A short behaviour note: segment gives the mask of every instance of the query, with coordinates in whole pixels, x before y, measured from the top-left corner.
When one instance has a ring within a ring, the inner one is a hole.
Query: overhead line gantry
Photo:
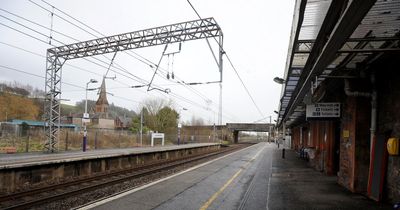
[[[45,118],[46,124],[45,126],[46,140],[44,148],[46,152],[53,152],[57,151],[57,143],[58,145],[60,125],[60,103],[61,89],[62,67],[64,63],[68,60],[128,50],[159,45],[181,42],[200,39],[205,39],[214,37],[218,37],[217,41],[219,48],[219,61],[218,65],[220,74],[220,91],[219,112],[221,112],[222,102],[222,72],[223,68],[222,64],[223,48],[223,34],[221,29],[213,17],[184,22],[136,31],[70,44],[53,48],[47,49],[47,61],[45,79]],[[219,113],[218,123],[222,123],[222,113]]]

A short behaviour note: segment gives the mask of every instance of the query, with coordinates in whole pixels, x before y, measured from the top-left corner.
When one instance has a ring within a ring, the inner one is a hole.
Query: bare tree
[[[197,117],[193,115],[191,119],[191,120],[190,124],[194,126],[195,125],[203,125],[205,124],[203,118],[199,117]]]
[[[168,101],[161,98],[152,98],[150,99],[146,99],[143,103],[143,110],[144,120],[144,124],[149,128],[155,131],[159,131],[166,132],[170,131],[172,129],[176,128],[177,124],[177,119],[179,119],[179,115],[173,107],[173,101]]]

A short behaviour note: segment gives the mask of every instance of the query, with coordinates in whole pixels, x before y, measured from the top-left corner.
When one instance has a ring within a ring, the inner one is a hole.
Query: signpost
[[[164,146],[164,135],[165,137],[164,133],[152,133],[151,136],[151,147],[155,146],[154,145],[154,139],[161,139],[162,141],[162,146]]]
[[[317,103],[315,104],[307,105],[306,110],[306,118],[339,118],[340,116],[340,103]]]
[[[86,111],[87,107],[87,105],[85,105],[85,113],[83,113],[82,124],[83,122],[84,129],[83,144],[83,152],[87,151],[86,150],[87,140],[87,128],[86,126],[88,122],[89,124],[90,120],[89,115]]]
[[[82,122],[85,123],[89,123],[90,122],[89,113],[83,113],[83,115]]]
[[[182,124],[180,123],[178,123],[178,137],[177,141],[178,139],[177,143],[179,146],[180,142],[181,132]]]

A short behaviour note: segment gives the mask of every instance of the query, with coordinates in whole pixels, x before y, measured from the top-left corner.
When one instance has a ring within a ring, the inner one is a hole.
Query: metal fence
[[[45,142],[45,135],[43,127],[34,127],[32,126],[24,127],[17,125],[2,123],[0,126],[0,148],[15,148],[17,152],[28,152],[43,151],[43,146]],[[151,145],[151,134],[143,134],[141,139],[139,133],[136,133],[126,130],[88,129],[87,146],[85,147],[89,150],[117,148],[131,148]],[[57,147],[59,151],[80,150],[82,149],[83,135],[83,130],[77,129],[60,129],[60,138]],[[189,136],[185,135],[181,135],[179,144],[196,143],[216,142],[220,141],[211,136],[201,135],[193,135]],[[169,145],[178,144],[178,138],[177,133],[165,133],[165,145]],[[160,145],[162,141],[155,141],[155,145]]]

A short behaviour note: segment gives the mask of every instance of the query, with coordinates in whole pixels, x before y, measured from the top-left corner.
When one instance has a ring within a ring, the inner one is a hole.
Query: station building
[[[275,81],[282,84],[282,92],[279,104],[277,126],[282,136],[290,136],[290,147],[301,152],[305,151],[310,165],[328,175],[337,176],[337,182],[350,191],[363,194],[376,201],[386,200],[394,202],[400,201],[400,156],[396,154],[389,154],[387,148],[388,140],[395,143],[400,137],[400,19],[400,1],[373,0],[334,1],[312,0],[314,1],[296,0],[294,15],[286,65],[283,78],[276,77]]]

